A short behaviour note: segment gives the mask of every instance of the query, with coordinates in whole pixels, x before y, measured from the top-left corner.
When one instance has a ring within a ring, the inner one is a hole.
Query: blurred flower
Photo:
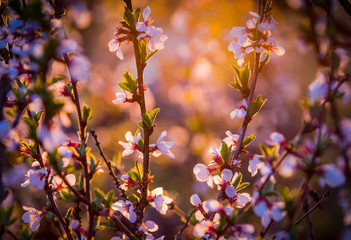
[[[25,176],[26,179],[24,180],[26,181],[21,184],[21,187],[26,187],[30,185],[32,185],[36,186],[38,190],[42,190],[44,187],[45,182],[47,174],[47,171],[44,169],[42,168],[34,171],[33,169],[28,170],[27,174]]]
[[[0,141],[1,141],[7,137],[10,132],[11,128],[11,126],[5,118],[4,120],[0,121]]]
[[[127,98],[127,96],[125,92],[119,93],[121,92],[116,92],[116,97],[118,97],[114,100],[112,102],[117,105],[121,103],[122,103],[126,102]]]
[[[34,208],[30,207],[23,206],[23,208],[26,212],[22,215],[22,219],[24,221],[22,222],[29,223],[29,226],[32,231],[37,231],[40,225],[40,212]]]
[[[262,226],[267,227],[271,221],[271,220],[278,221],[282,220],[285,215],[285,212],[283,211],[284,207],[284,203],[282,202],[267,203],[266,201],[267,201],[264,197],[260,196],[258,192],[253,193],[253,210],[256,215],[261,218],[261,222]]]
[[[117,40],[119,39],[113,39],[109,42],[108,47],[109,45],[109,51],[112,52],[116,51],[116,56],[121,60],[125,59],[124,58],[122,50],[120,46],[121,45],[119,41]],[[117,93],[116,94],[117,96]]]
[[[90,76],[90,62],[88,58],[82,55],[74,55],[71,59],[69,66],[70,73],[72,78],[76,80],[87,80]]]
[[[256,155],[251,159],[250,159],[249,163],[248,170],[251,174],[251,177],[255,176],[257,173],[258,169],[260,169],[264,164],[265,163],[261,161],[260,158],[264,156],[261,155]]]
[[[319,70],[316,75],[316,77],[314,81],[309,85],[309,97],[312,103],[317,102],[315,101],[320,101],[326,98],[328,93],[328,89],[329,87],[326,73],[320,70]]]
[[[341,170],[337,168],[334,164],[324,164],[319,170],[321,177],[319,178],[319,182],[321,186],[325,186],[325,184],[326,184],[333,188],[336,187],[338,187],[344,184],[345,182],[345,177]]]

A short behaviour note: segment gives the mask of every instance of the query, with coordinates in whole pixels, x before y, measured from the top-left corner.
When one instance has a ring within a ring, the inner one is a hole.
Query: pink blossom
[[[32,185],[36,186],[38,190],[42,190],[44,187],[45,182],[47,174],[47,171],[44,169],[43,168],[36,170],[30,169],[25,176],[26,178],[25,183],[24,181],[21,185],[21,187],[26,187],[30,185]]]
[[[117,105],[121,103],[125,103],[127,100],[127,96],[125,92],[116,92],[116,99],[112,101],[113,103]]]
[[[23,209],[27,211],[22,215],[22,218],[23,222],[28,223],[29,223],[29,226],[32,231],[36,231],[39,229],[40,223],[40,213],[37,209],[30,207],[23,206]]]
[[[193,171],[195,175],[197,180],[201,182],[207,182],[208,186],[211,186],[209,187],[213,188],[213,178],[210,172],[209,168],[202,164],[196,164],[194,167]]]
[[[149,204],[152,206],[158,211],[162,214],[165,215],[168,209],[168,204],[172,203],[173,201],[173,199],[163,194],[163,188],[161,187],[159,187],[151,191],[149,198],[151,198],[154,200]]]
[[[170,149],[174,144],[174,142],[170,141],[163,141],[163,138],[167,135],[167,131],[163,131],[160,136],[156,143],[157,144],[154,144],[150,145],[150,149],[153,153],[152,152],[153,156],[157,157],[163,154],[170,157],[174,159],[175,158],[174,154],[170,151]]]
[[[125,217],[132,223],[136,222],[137,216],[134,210],[134,206],[133,203],[127,200],[126,201],[120,200],[111,205],[111,207],[113,210],[121,212],[124,216]]]
[[[128,131],[125,135],[126,140],[128,141],[127,143],[120,141],[119,140],[119,144],[123,146],[125,149],[122,153],[122,157],[125,157],[131,155],[134,151],[135,150],[141,150],[141,148],[138,144],[140,139],[141,139],[141,133],[139,133],[134,137],[130,131]]]
[[[243,100],[241,105],[239,105],[237,109],[234,110],[230,113],[231,119],[238,118],[244,118],[246,116],[247,106],[246,102],[247,101]]]

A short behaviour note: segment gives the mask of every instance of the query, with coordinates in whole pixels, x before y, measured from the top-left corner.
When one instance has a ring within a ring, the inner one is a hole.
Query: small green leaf
[[[251,134],[251,135],[245,138],[244,139],[242,143],[243,145],[243,147],[247,147],[256,137],[256,134]]]
[[[150,53],[148,55],[145,60],[146,61],[147,61],[156,54],[159,50],[155,50]]]
[[[142,58],[144,62],[148,61],[146,60],[147,56],[147,49],[146,42],[144,41],[139,41],[139,47],[141,60]]]
[[[140,200],[138,196],[134,194],[130,194],[128,197],[128,199],[136,203],[138,203]]]
[[[236,189],[237,189],[237,188],[240,184],[242,180],[242,176],[243,177],[241,172],[239,172],[238,175],[233,184]]]
[[[143,123],[144,122],[140,121],[139,120],[138,125],[141,129],[144,129],[143,124]]]
[[[120,88],[124,90],[132,93],[132,90],[127,86],[125,82],[119,82],[118,85]]]
[[[129,28],[130,27],[131,29],[135,29],[135,19],[133,14],[130,10],[129,8],[125,7],[124,16],[123,14],[123,19]]]
[[[238,191],[239,191],[245,188],[250,185],[250,182],[244,182],[240,184],[236,189]]]
[[[132,170],[128,172],[128,174],[131,178],[133,181],[139,182],[141,181],[141,177],[140,176],[136,171]]]
[[[145,125],[145,126],[149,128],[152,127],[152,122],[148,114],[147,113],[143,113],[142,116],[143,122]]]
[[[221,150],[220,154],[221,154],[223,160],[225,160],[223,161],[227,163],[228,162],[229,154],[230,153],[229,149],[227,145],[224,141],[221,141]]]
[[[249,105],[249,110],[248,112],[251,117],[255,116],[259,110],[260,110],[263,105],[267,100],[268,99],[262,100],[262,96],[260,95],[258,95],[256,99],[257,100],[252,101]]]
[[[137,8],[134,12],[133,14],[136,21],[137,22],[139,22],[140,16],[141,11],[140,8]]]
[[[160,110],[160,108],[156,108],[154,109],[148,114],[150,119],[151,119],[152,124],[153,124],[157,115]]]
[[[84,104],[83,107],[82,111],[83,115],[83,119],[86,121],[90,120],[92,117],[92,111],[90,107],[88,105]]]
[[[97,198],[104,198],[105,196],[104,192],[100,189],[96,187],[94,189],[94,193]]]

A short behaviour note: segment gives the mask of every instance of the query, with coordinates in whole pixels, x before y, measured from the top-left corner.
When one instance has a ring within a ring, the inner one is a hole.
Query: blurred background
[[[233,80],[234,73],[230,65],[236,64],[233,54],[226,49],[232,40],[230,29],[235,26],[244,26],[250,18],[249,11],[257,12],[257,1],[223,0],[133,0],[133,8],[144,8],[149,5],[152,11],[151,16],[154,21],[153,25],[163,28],[168,39],[165,43],[165,49],[161,50],[149,61],[145,70],[145,81],[149,90],[146,94],[147,109],[162,108],[156,119],[156,127],[150,142],[155,142],[162,131],[167,130],[166,140],[176,142],[172,149],[175,159],[164,156],[151,159],[151,172],[155,177],[151,187],[155,188],[161,186],[172,196],[179,207],[186,212],[191,210],[189,199],[192,194],[197,193],[204,199],[217,197],[215,191],[211,192],[205,184],[194,181],[193,166],[198,163],[209,163],[210,159],[208,150],[211,146],[218,147],[228,129],[234,134],[239,132],[243,120],[238,119],[230,120],[230,113],[242,99],[241,94],[227,84]],[[67,11],[68,19],[65,23],[68,37],[77,41],[81,47],[83,52],[91,61],[90,79],[79,83],[81,100],[93,108],[93,118],[87,130],[95,129],[105,154],[110,159],[124,148],[117,141],[125,141],[124,135],[128,131],[135,132],[140,118],[139,106],[135,104],[114,105],[115,93],[126,69],[136,76],[135,60],[131,43],[122,45],[125,60],[119,60],[114,53],[110,53],[107,44],[113,37],[114,27],[119,24],[124,10],[124,2],[112,0],[93,0],[88,1],[75,1]],[[301,0],[273,1],[273,16],[278,22],[277,33],[273,36],[279,46],[285,47],[286,53],[282,58],[274,55],[259,77],[256,93],[268,99],[261,112],[255,116],[248,129],[247,135],[254,133],[258,136],[250,146],[251,153],[259,153],[259,143],[265,143],[270,133],[274,131],[282,132],[288,140],[293,138],[302,126],[301,98],[308,97],[307,87],[314,80],[318,65],[313,47],[306,43],[304,34],[301,30],[307,21]],[[335,189],[324,206],[323,211],[317,210],[312,215],[317,239],[340,239],[344,233],[342,212],[338,204],[338,193]],[[170,210],[164,217],[149,207],[146,217],[159,224],[160,229],[155,236],[167,235],[165,239],[172,239],[180,228],[182,223],[177,215]],[[24,205],[38,207],[45,200],[34,193],[35,189],[20,189],[20,184],[13,183],[13,197],[21,200]],[[74,107],[67,102],[65,108],[68,114],[65,131],[72,140],[77,139]],[[101,174],[94,180],[93,185],[108,191],[114,188],[112,179],[106,174]],[[343,24],[351,26],[351,19],[337,2],[335,6],[336,16]],[[47,224],[44,219],[36,239],[48,239],[54,226],[43,227]],[[254,216],[250,210],[241,220],[255,224],[257,232],[261,231],[260,219]],[[121,167],[127,171],[132,167],[137,159],[137,155],[121,159]],[[242,160],[242,171],[245,181],[255,182],[247,171],[247,159]],[[113,231],[107,229],[97,234],[96,239],[109,239],[114,235]],[[351,117],[350,103],[339,105],[345,117]],[[54,63],[52,74],[64,72],[64,66]],[[333,149],[323,161],[335,161],[337,156]],[[299,182],[292,180],[281,180],[290,186],[298,186]],[[94,153],[99,156],[91,137],[89,141]],[[279,223],[272,227],[272,233],[279,227]],[[297,239],[303,239],[306,233],[302,233]],[[189,227],[184,236],[191,232]],[[27,166],[22,168],[25,174]],[[252,192],[250,186],[247,192]],[[307,227],[302,224],[301,229]]]

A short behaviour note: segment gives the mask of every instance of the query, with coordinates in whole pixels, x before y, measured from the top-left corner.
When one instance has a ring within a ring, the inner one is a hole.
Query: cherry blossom
[[[133,203],[127,200],[126,201],[120,200],[111,205],[111,207],[113,210],[121,212],[124,216],[125,217],[132,223],[136,222],[137,216],[134,210],[134,206]]]
[[[282,202],[267,203],[267,200],[263,197],[259,195],[256,191],[253,195],[253,206],[254,204],[253,210],[256,215],[257,216],[261,218],[261,224],[265,227],[267,227],[273,218],[274,221],[278,221],[282,220],[285,215],[285,212],[283,211],[284,207],[284,203]]]
[[[227,144],[228,148],[229,146],[233,146],[236,147],[239,137],[239,135],[238,134],[234,134],[230,131],[228,130],[224,133],[226,133],[227,137],[222,140]]]
[[[225,189],[225,192],[228,197],[231,198],[235,196],[236,196],[237,192],[234,186],[230,185],[229,180],[230,182],[233,177],[233,172],[229,169],[223,169],[223,170],[220,177],[219,175],[214,176],[213,181],[214,179],[215,184],[217,184],[219,191],[221,188]]]
[[[151,207],[152,205],[158,211],[162,214],[165,215],[168,209],[168,204],[171,204],[173,201],[173,199],[163,194],[163,188],[161,187],[159,187],[151,191],[150,196],[147,198],[149,199],[154,201],[150,202]]]
[[[323,186],[326,184],[333,188],[336,187],[343,185],[345,182],[345,177],[341,170],[337,168],[334,164],[325,164],[318,170],[317,171],[321,177],[319,180],[320,185]]]
[[[59,190],[64,189],[68,187],[61,177],[57,175],[53,177],[53,181],[52,181],[54,189]],[[70,186],[73,186],[76,182],[76,178],[74,174],[67,174],[65,177],[65,178]]]
[[[260,160],[260,158],[264,157],[261,155],[256,155],[251,159],[250,159],[249,163],[248,170],[251,174],[251,177],[255,176],[257,173],[259,168],[260,169],[264,164],[265,163]]]
[[[147,39],[147,46],[150,52],[151,51],[160,50],[164,48],[164,42],[168,39],[167,35],[163,34],[163,29],[159,27],[156,27],[151,25],[152,21],[150,18],[151,10],[148,5],[144,10],[142,15],[143,15],[144,22],[138,22],[136,26],[136,28],[141,34],[136,38],[141,39]]]
[[[243,99],[242,104],[239,105],[237,109],[234,110],[230,113],[231,119],[238,118],[244,118],[246,116],[247,106],[245,99],[244,101]]]
[[[197,180],[201,182],[207,182],[208,186],[210,186],[212,189],[213,187],[213,178],[211,174],[211,171],[214,169],[211,169],[202,164],[196,164],[193,169],[193,171],[195,175]]]
[[[138,145],[141,138],[141,133],[139,133],[134,137],[130,131],[128,131],[125,135],[125,137],[128,142],[129,143],[121,142],[123,141],[119,141],[119,144],[123,146],[125,149],[122,153],[122,157],[125,157],[130,155],[135,151],[133,150],[137,150],[141,151],[142,150],[140,146]]]
[[[30,207],[23,206],[23,208],[26,212],[22,215],[22,218],[23,222],[28,223],[31,230],[33,231],[37,231],[40,225],[40,218],[41,212],[34,208]]]
[[[124,58],[124,56],[121,48],[121,44],[118,39],[113,39],[108,43],[109,51],[112,52],[116,51],[116,56],[121,60],[125,59]]]
[[[163,131],[160,136],[156,143],[157,144],[152,144],[149,146],[153,156],[157,157],[163,154],[170,157],[174,159],[175,158],[174,154],[170,151],[170,149],[174,144],[174,142],[172,141],[163,141],[163,138],[167,135],[167,131]]]
[[[312,103],[313,102],[317,102],[322,100],[326,98],[328,93],[328,87],[329,89],[328,82],[328,81],[326,73],[320,70],[320,71],[317,72],[315,80],[310,84],[308,88],[309,90],[309,97]]]
[[[47,171],[44,169],[43,168],[36,170],[30,169],[25,176],[26,180],[21,185],[21,187],[26,187],[30,185],[32,185],[36,186],[38,190],[42,190],[44,188],[45,180],[47,175]]]
[[[127,96],[125,92],[116,92],[116,99],[112,101],[113,103],[117,105],[121,103],[125,103],[127,100]]]
[[[284,136],[280,133],[276,132],[274,132],[270,134],[268,142],[272,145],[281,145],[285,144],[286,141]]]
[[[277,21],[269,14],[265,14],[262,18],[256,13],[250,12],[250,15],[254,17],[247,22],[246,27],[233,27],[230,33],[234,39],[228,47],[229,51],[233,52],[239,66],[242,66],[244,62],[245,54],[247,54],[254,51],[259,54],[263,53],[272,52],[279,56],[284,55],[285,51],[282,47],[276,45],[275,41],[272,37],[272,33],[276,32],[276,27]],[[258,30],[262,34],[256,34]],[[258,25],[257,23],[261,18],[261,21]]]

